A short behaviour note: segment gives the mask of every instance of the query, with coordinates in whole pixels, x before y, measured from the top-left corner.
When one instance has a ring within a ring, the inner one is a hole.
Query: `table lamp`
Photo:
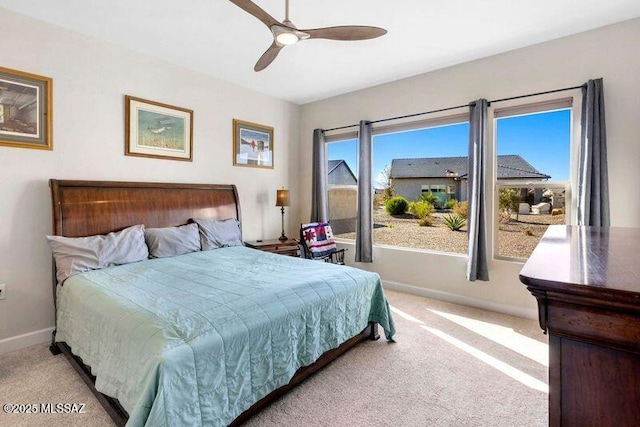
[[[282,223],[282,232],[279,238],[280,241],[285,241],[289,238],[285,235],[284,228],[284,218],[285,206],[290,206],[289,190],[284,189],[284,188],[277,190],[276,204],[274,205],[281,207]]]

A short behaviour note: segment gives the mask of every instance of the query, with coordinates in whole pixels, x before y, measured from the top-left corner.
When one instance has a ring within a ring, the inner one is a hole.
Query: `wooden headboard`
[[[50,183],[53,206],[53,234],[69,237],[82,237],[92,235],[104,234],[138,224],[143,224],[148,228],[175,226],[186,224],[190,218],[203,218],[220,219],[235,218],[241,223],[240,205],[235,185],[127,182],[58,180],[51,178]]]

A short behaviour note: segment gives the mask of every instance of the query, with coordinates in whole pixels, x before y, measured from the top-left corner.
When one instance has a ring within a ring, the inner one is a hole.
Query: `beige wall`
[[[148,181],[208,183],[232,183],[238,186],[243,216],[243,236],[248,239],[276,238],[280,232],[280,212],[275,206],[275,189],[285,186],[297,194],[298,132],[299,106],[252,91],[41,22],[0,9],[0,27],[6,36],[0,39],[1,66],[53,77],[53,123],[54,151],[46,151],[0,147],[0,283],[7,283],[7,300],[0,300],[0,353],[21,345],[42,341],[55,321],[51,288],[51,255],[44,238],[51,230],[51,207],[48,178],[69,179]],[[124,156],[124,94],[183,107],[194,110],[194,162],[185,162]],[[275,169],[232,167],[232,118],[255,122],[275,127]],[[298,229],[296,216],[286,215],[288,234]]]
[[[640,18],[573,36],[525,48],[306,105],[302,107],[300,133],[300,217],[305,219],[309,215],[312,132],[314,128],[329,128],[356,123],[360,120],[374,120],[464,104],[479,98],[496,99],[578,85],[591,78],[604,77],[612,212],[612,226],[640,226],[640,198],[618,190],[640,181],[640,121],[638,117],[640,106],[640,57],[637,53],[640,36]],[[468,283],[465,279],[466,257],[378,247],[374,249],[375,263],[361,267],[377,271],[388,285],[423,294],[504,311],[535,317],[535,300],[517,280],[522,263],[495,260],[490,262],[491,282]],[[490,182],[487,190],[492,191]]]
[[[357,207],[357,186],[353,185],[328,185],[328,218],[331,220],[347,219],[356,217]]]
[[[308,220],[310,208],[311,135],[314,128],[335,126],[461,104],[480,97],[494,99],[578,84],[595,77],[605,77],[613,226],[640,226],[640,199],[616,190],[640,181],[640,122],[637,117],[640,105],[640,58],[636,53],[640,36],[640,19],[488,58],[299,107],[279,100],[0,9],[0,25],[4,33],[20,36],[0,38],[1,65],[54,78],[54,152],[0,147],[0,283],[7,283],[7,300],[0,300],[0,352],[41,341],[47,337],[54,320],[51,290],[51,257],[43,236],[51,232],[51,211],[48,178],[230,183],[238,185],[242,207],[245,239],[273,238],[280,232],[280,212],[274,207],[275,189],[284,185],[292,189],[295,206],[286,217],[288,234],[295,235],[299,224]],[[466,257],[377,247],[374,252],[376,263],[362,266],[379,272],[387,284],[414,292],[534,317],[534,300],[516,279],[522,264],[492,260],[490,283],[464,281]],[[193,163],[124,156],[124,93],[195,110]],[[231,122],[234,117],[275,127],[275,170],[232,167]]]
[[[328,185],[328,219],[331,223],[333,234],[349,233],[355,231],[356,226],[357,204],[357,185]]]
[[[457,193],[452,194],[452,197],[460,200],[464,200],[459,194],[460,181],[456,181],[452,178],[397,178],[392,180],[394,195],[401,196],[410,201],[415,201],[419,199],[422,194],[422,185],[445,185],[447,189],[451,185],[455,186]],[[461,181],[466,188],[467,180]],[[443,193],[447,196],[449,194]]]

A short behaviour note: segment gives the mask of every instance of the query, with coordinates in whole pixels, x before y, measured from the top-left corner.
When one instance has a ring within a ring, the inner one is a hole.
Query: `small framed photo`
[[[193,111],[187,109],[125,95],[125,155],[186,161],[192,161],[193,143]]]
[[[274,165],[273,158],[274,149],[273,144],[274,129],[271,127],[234,119],[233,122],[233,164],[237,166],[243,166],[273,169]]]
[[[52,137],[52,79],[47,77],[37,75],[15,70],[0,67],[0,145],[27,148],[53,150]]]

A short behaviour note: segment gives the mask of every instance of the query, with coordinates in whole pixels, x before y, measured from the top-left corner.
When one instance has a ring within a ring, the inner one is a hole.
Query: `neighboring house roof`
[[[328,160],[328,170],[327,175],[329,175],[339,167],[343,163],[347,170],[356,181],[357,183],[357,179],[355,176],[353,172],[348,165],[346,161],[341,159],[342,160]]]
[[[329,174],[333,171],[342,163],[347,163],[343,160],[328,160],[328,174]]]
[[[468,167],[468,156],[460,157],[419,158],[409,159],[393,159],[391,166],[391,179],[406,178],[466,178]],[[497,158],[498,179],[549,179],[551,176],[541,173],[519,155],[499,155]]]

